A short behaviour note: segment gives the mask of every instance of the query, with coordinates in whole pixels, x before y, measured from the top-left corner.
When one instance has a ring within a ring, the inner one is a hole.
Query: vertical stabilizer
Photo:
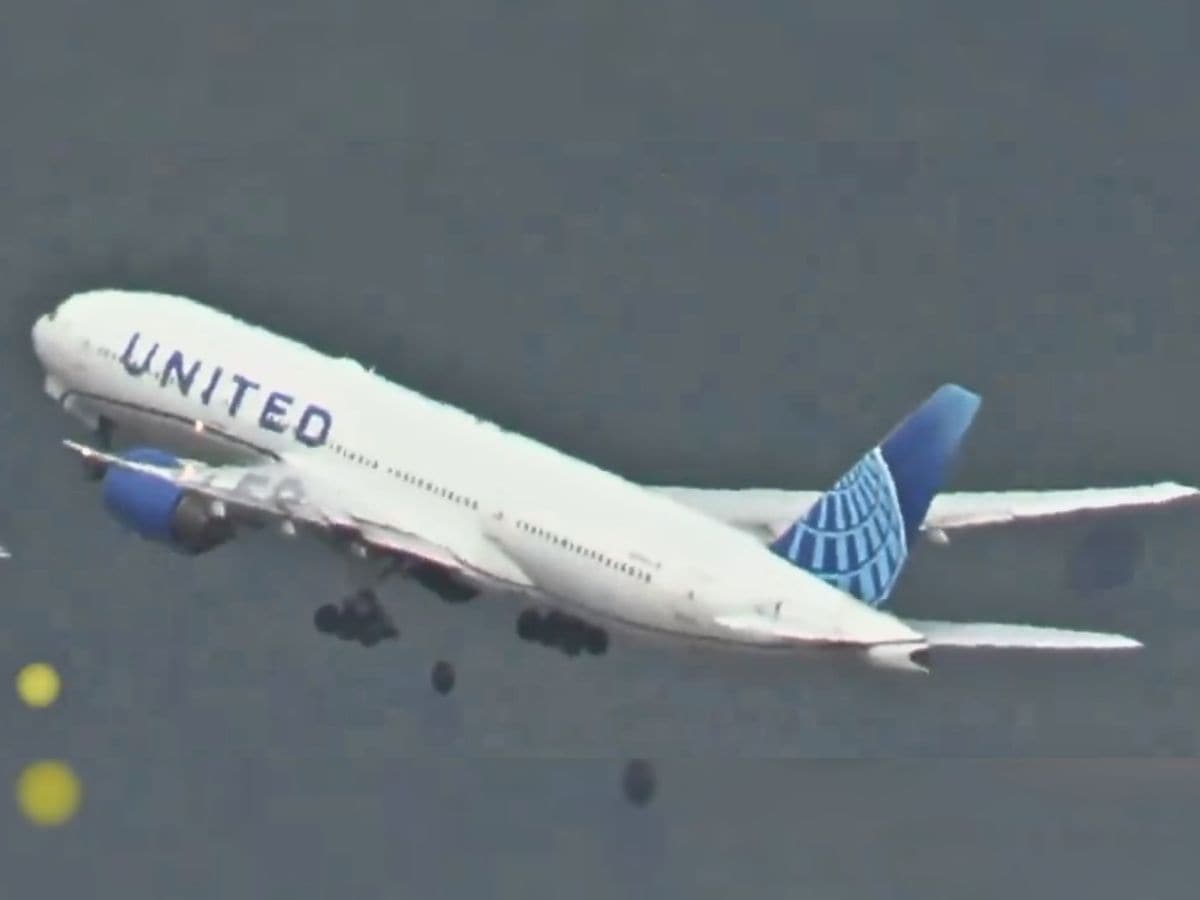
[[[902,421],[793,524],[770,545],[773,552],[872,606],[880,606],[888,599],[920,531],[931,502],[945,482],[960,445],[977,412],[982,398],[958,385],[946,384],[934,392],[923,404]]]

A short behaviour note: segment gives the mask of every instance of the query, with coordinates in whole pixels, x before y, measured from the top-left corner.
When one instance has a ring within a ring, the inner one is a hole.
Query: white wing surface
[[[120,467],[169,481],[186,494],[205,499],[210,515],[226,519],[235,526],[261,527],[272,523],[284,530],[307,531],[337,543],[362,546],[404,558],[420,560],[498,586],[527,586],[531,583],[518,566],[478,529],[463,527],[462,519],[451,519],[434,504],[413,503],[401,508],[381,509],[372,492],[354,488],[337,468],[303,455],[251,466],[212,466],[196,460],[180,460],[177,467],[135,461],[69,441],[63,443],[92,466]]]
[[[1088,512],[1144,509],[1184,501],[1196,501],[1200,494],[1196,488],[1170,482],[1142,486],[1037,491],[1031,490],[943,493],[934,497],[924,524],[924,530],[948,532],[970,527],[1005,524]],[[818,491],[794,491],[764,488],[734,489],[710,489],[683,487],[657,487],[651,489],[721,521],[754,534],[766,542],[773,539],[813,505],[822,494]]]

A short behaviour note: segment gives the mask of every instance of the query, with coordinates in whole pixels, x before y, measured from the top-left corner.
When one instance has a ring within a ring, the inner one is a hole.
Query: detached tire
[[[431,683],[435,691],[445,696],[454,688],[456,679],[455,671],[452,665],[446,661],[439,661],[434,664],[431,673]]]
[[[650,803],[656,791],[656,779],[653,767],[649,761],[642,759],[636,759],[629,762],[625,767],[623,775],[623,790],[630,803],[638,807],[644,807]]]

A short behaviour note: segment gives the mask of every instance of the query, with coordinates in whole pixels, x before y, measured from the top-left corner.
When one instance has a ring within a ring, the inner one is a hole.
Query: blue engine
[[[112,465],[103,475],[102,500],[107,511],[123,525],[146,539],[166,544],[178,551],[194,555],[211,549],[232,537],[232,528],[227,521],[211,516],[201,498],[188,494],[164,478]],[[181,465],[177,457],[157,448],[143,447],[132,449],[120,455],[126,460],[163,467],[177,468]]]

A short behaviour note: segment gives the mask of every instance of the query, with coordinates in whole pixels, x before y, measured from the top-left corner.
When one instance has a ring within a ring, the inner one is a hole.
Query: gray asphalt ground
[[[28,339],[32,320],[74,290],[106,285],[182,292],[338,354],[646,483],[813,488],[826,485],[939,382],[959,380],[986,398],[953,487],[986,490],[1200,480],[1200,420],[1193,413],[1200,288],[1196,15],[1187,4],[782,2],[545,4],[46,2],[12,7],[0,32],[0,270],[5,300],[0,309],[0,539],[15,555],[0,565],[0,657],[12,672],[32,658],[55,662],[67,685],[61,703],[37,714],[3,698],[2,777],[47,754],[72,760],[88,790],[82,815],[64,831],[35,832],[12,810],[0,817],[0,886],[3,897],[552,896],[977,897],[1187,895],[1195,862],[1200,611],[1196,590],[1200,508],[982,532],[917,553],[894,603],[915,616],[1029,622],[1122,631],[1148,644],[1135,656],[1066,659],[1022,654],[943,654],[931,678],[901,678],[852,663],[723,658],[619,643],[606,659],[570,661],[514,639],[515,609],[495,602],[450,609],[412,586],[390,589],[404,639],[366,652],[316,635],[311,610],[345,591],[338,560],[272,539],[249,540],[192,561],[123,535],[57,442],[80,431],[44,398]],[[620,764],[633,754],[655,760],[659,792],[644,810],[621,799]],[[438,657],[457,663],[460,686],[449,699],[431,693],[427,670]]]

